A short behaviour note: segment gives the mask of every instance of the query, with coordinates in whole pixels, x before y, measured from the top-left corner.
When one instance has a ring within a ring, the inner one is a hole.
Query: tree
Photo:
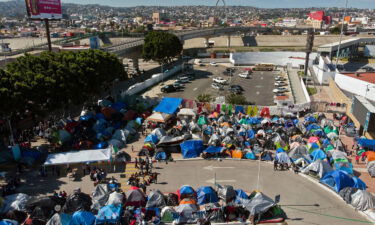
[[[183,45],[182,44],[176,35],[169,33],[165,32],[151,31],[146,35],[142,55],[145,61],[153,60],[159,63],[160,65],[170,63],[172,59],[180,55],[183,49]]]
[[[241,105],[245,105],[249,102],[246,101],[245,95],[244,97],[242,94],[231,94],[227,96],[226,97],[226,102],[230,104]]]
[[[201,94],[197,96],[197,101],[200,102],[211,102],[212,100],[212,96],[209,94]]]
[[[340,34],[341,32],[341,28],[338,26],[333,27],[335,28],[330,29],[330,33],[333,34]]]

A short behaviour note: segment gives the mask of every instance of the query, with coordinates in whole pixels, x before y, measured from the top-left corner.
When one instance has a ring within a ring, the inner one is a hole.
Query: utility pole
[[[307,74],[309,63],[309,56],[312,51],[314,42],[314,31],[311,29],[309,29],[307,37],[306,51],[306,55],[304,71],[304,76],[308,75]]]
[[[48,19],[44,19],[45,24],[46,28],[46,32],[48,45],[48,49],[51,53],[52,51],[52,49],[51,40],[49,26],[49,21]]]
[[[344,13],[343,16],[341,27],[339,42],[339,44],[336,56],[335,68],[337,69],[337,65],[339,61],[341,46],[343,34],[344,27],[344,23],[347,11],[348,4],[348,0],[346,0]]]

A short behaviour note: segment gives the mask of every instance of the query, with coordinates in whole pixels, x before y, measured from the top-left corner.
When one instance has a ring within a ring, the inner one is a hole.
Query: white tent
[[[188,108],[183,108],[176,114],[179,116],[192,116],[192,117],[196,116],[196,112],[192,109]]]
[[[111,148],[106,148],[108,149],[101,149],[89,150],[77,151],[65,152],[61,153],[49,154],[44,164],[46,166],[54,165],[69,164],[79,163],[92,162],[105,161],[109,161],[111,158]]]

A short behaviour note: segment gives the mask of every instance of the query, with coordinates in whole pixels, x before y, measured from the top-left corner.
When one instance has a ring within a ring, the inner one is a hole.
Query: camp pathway
[[[127,163],[126,165],[126,169],[124,173],[122,173],[126,176],[121,176],[119,181],[121,185],[121,189],[125,192],[128,192],[126,191],[130,190],[131,185],[128,185],[127,182],[130,176],[135,173],[140,171],[139,170],[139,169],[135,167],[135,163]]]

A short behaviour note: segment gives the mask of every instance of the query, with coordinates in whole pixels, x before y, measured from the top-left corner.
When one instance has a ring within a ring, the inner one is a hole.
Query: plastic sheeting
[[[217,190],[219,198],[225,201],[225,202],[229,202],[236,199],[236,193],[233,187],[234,186],[227,185],[223,185],[225,186],[218,185],[218,190]]]
[[[31,198],[30,196],[22,193],[18,193],[18,194],[9,195],[4,197],[3,206],[0,211],[0,213],[7,213],[8,211],[15,210],[24,211],[25,209],[26,204]]]
[[[290,164],[291,162],[289,157],[286,152],[280,152],[276,154],[276,156],[275,160],[280,163],[285,163]]]
[[[369,209],[373,209],[375,206],[375,197],[370,193],[366,191],[362,190],[356,190],[358,191],[351,195],[352,200],[350,204],[358,210],[364,211]]]
[[[202,152],[204,148],[202,140],[189,140],[180,144],[181,150],[181,151],[183,158],[194,158],[199,156]]]
[[[159,105],[154,108],[155,113],[156,112],[159,112],[169,114],[174,114],[177,110],[181,104],[181,103],[183,99],[181,98],[174,98],[164,97],[160,103],[159,104]]]
[[[373,140],[369,139],[361,138],[357,140],[357,143],[363,147],[366,147],[370,149],[375,150],[375,140]]]
[[[52,165],[71,164],[78,163],[90,162],[105,161],[109,161],[111,158],[111,150],[112,149],[109,148],[105,149],[86,150],[80,151],[75,151],[60,153],[49,154],[44,164],[45,165],[47,166]]]
[[[46,224],[47,225],[69,225],[70,222],[72,218],[72,216],[68,214],[60,213],[62,214],[56,213],[55,213]]]
[[[116,206],[121,204],[123,203],[124,195],[122,193],[116,192],[112,192],[109,196],[106,205],[116,205]]]
[[[78,211],[73,214],[72,219],[69,224],[70,225],[93,225],[95,221],[96,218],[95,217],[91,212],[85,211]]]
[[[301,172],[305,174],[309,174],[311,171],[315,173],[321,178],[327,173],[333,171],[333,169],[328,162],[327,162],[323,160],[318,160],[310,164],[301,171]]]
[[[152,190],[148,197],[148,201],[147,202],[146,207],[153,207],[162,208],[166,206],[165,198],[161,191],[159,190],[154,190],[153,192]]]
[[[76,212],[82,210],[89,211],[91,207],[92,203],[91,197],[88,195],[84,193],[74,193],[68,197],[65,204],[63,208],[63,212],[67,213],[71,213]]]
[[[120,220],[122,212],[122,205],[120,204],[118,205],[107,205],[101,208],[96,216],[96,224],[101,224],[105,223],[108,224],[112,224],[117,222]]]
[[[263,213],[267,211],[272,207],[276,205],[274,201],[272,199],[260,192],[259,192],[255,194],[255,195],[252,199],[243,201],[243,204],[250,213],[251,216]]]
[[[108,186],[108,184],[98,184],[93,192],[92,197],[92,203],[93,203],[91,207],[93,209],[99,210],[101,207],[105,205],[108,200],[108,198],[110,194],[110,190]]]

